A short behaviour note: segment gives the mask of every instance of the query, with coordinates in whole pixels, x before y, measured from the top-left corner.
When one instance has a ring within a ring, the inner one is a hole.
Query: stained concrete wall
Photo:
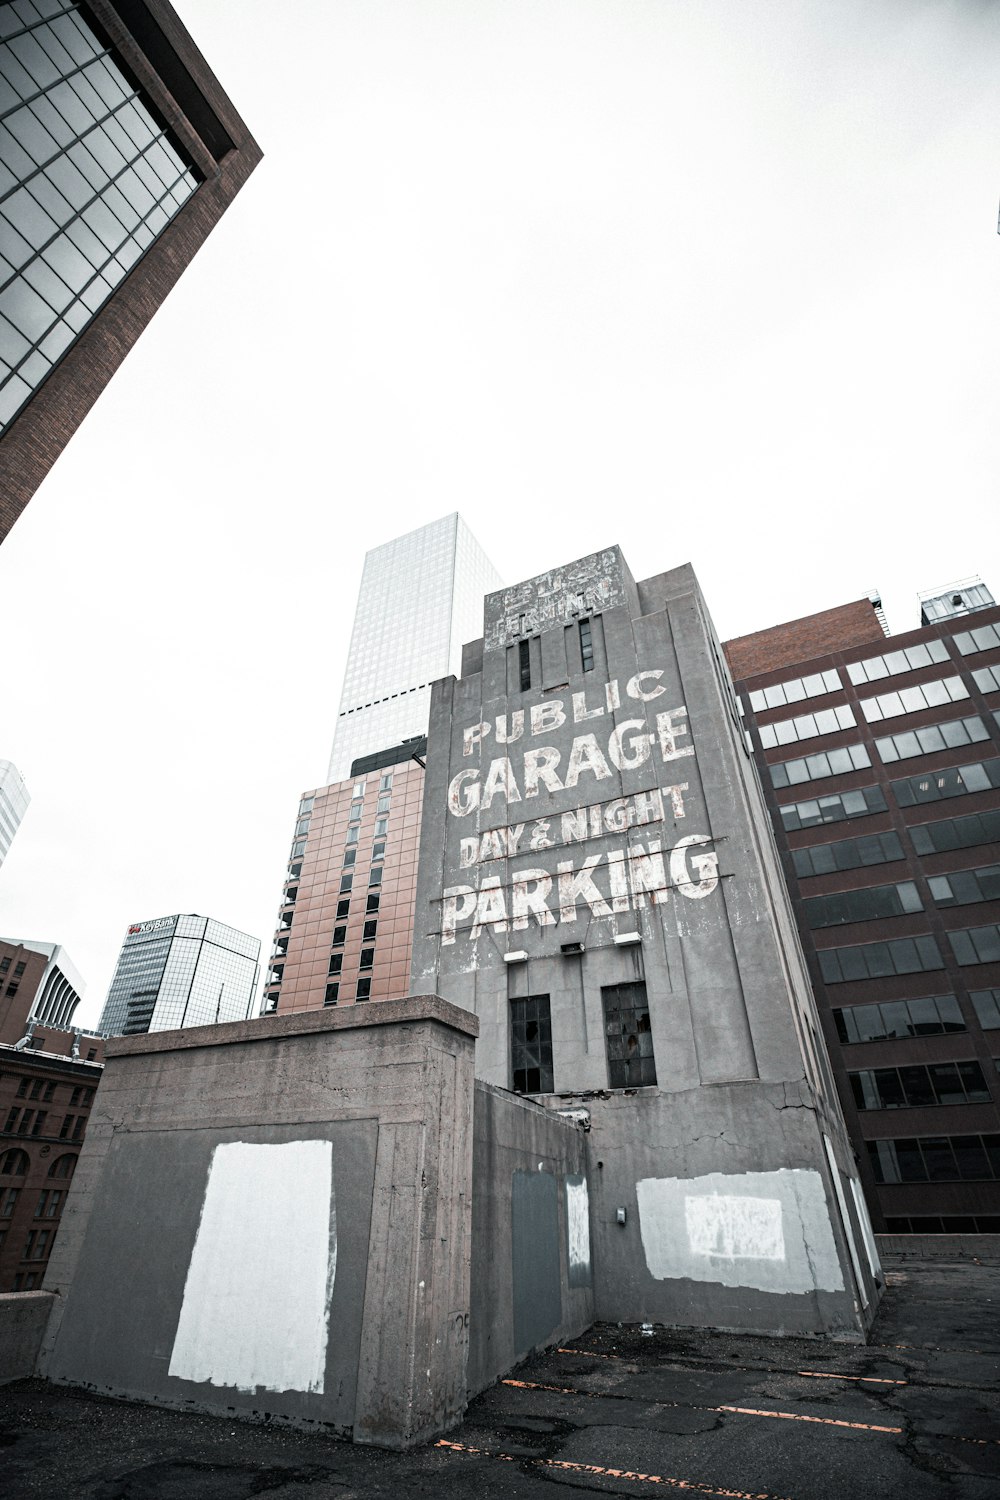
[[[696,1281],[682,1255],[662,1277],[650,1274],[642,1249],[617,1283],[635,1294],[616,1301],[616,1317],[862,1337],[880,1295],[852,1185],[852,1159],[768,817],[723,653],[692,569],[686,565],[636,584],[618,548],[608,548],[486,597],[482,656],[466,653],[467,676],[435,683],[430,722],[411,986],[438,992],[479,1017],[476,1075],[499,1086],[513,1086],[511,1002],[541,996],[551,1017],[553,1093],[562,1097],[629,1089],[646,1079],[611,1077],[603,994],[622,983],[644,985],[649,1023],[629,1044],[653,1050],[657,1105],[643,1111],[641,1137],[607,1152],[616,1179],[606,1187],[621,1202],[636,1201],[643,1180],[690,1182],[677,1199],[724,1198],[717,1222],[719,1242],[781,1218],[792,1244],[798,1215],[823,1221],[815,1230],[838,1262],[827,1289],[804,1290],[790,1258],[774,1257],[777,1238],[761,1241],[771,1268],[741,1282],[738,1317],[731,1275]],[[821,1193],[815,1210],[756,1179],[764,1173],[801,1171],[800,1194]],[[787,1092],[810,1122],[796,1132],[774,1127]],[[588,618],[594,658],[589,670],[581,648],[579,618]],[[521,689],[522,645],[527,651],[531,686]],[[730,1146],[733,1120],[738,1120],[739,1153]],[[614,1098],[605,1114],[618,1122]]]
[[[594,1320],[594,1273],[591,1249],[586,1137],[582,1126],[523,1098],[477,1081],[475,1086],[470,1340],[468,1383],[471,1398],[536,1348],[579,1336]]]
[[[0,1294],[0,1384],[33,1376],[36,1372],[39,1351],[54,1301],[52,1294],[44,1291]]]
[[[474,1019],[433,996],[114,1040],[44,1288],[58,1296],[45,1341],[40,1370],[51,1379],[176,1406],[323,1425],[361,1441],[402,1448],[452,1426],[465,1408],[468,1340]]]

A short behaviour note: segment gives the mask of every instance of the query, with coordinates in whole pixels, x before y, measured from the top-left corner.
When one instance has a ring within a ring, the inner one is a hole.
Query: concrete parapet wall
[[[479,1081],[475,1082],[469,1395],[477,1394],[535,1348],[576,1337],[594,1322],[594,1303],[585,1135],[581,1126],[521,1097]]]
[[[948,1261],[971,1260],[994,1263],[1000,1262],[1000,1235],[977,1234],[901,1235],[882,1234],[875,1236],[881,1255],[914,1260],[943,1260]]]
[[[109,1044],[109,1059],[45,1286],[60,1295],[45,1340],[41,1372],[58,1381],[175,1406],[321,1425],[365,1442],[404,1448],[454,1424],[465,1408],[469,1298],[474,1018],[432,995],[377,1004],[121,1039]]]
[[[36,1372],[39,1352],[54,1300],[51,1293],[44,1291],[0,1294],[0,1384],[33,1376]]]

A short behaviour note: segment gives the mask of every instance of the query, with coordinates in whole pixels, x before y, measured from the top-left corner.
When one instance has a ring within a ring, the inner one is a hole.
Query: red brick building
[[[287,1012],[397,997],[408,992],[423,788],[425,739],[356,760],[350,779],[305,793],[300,802],[268,976],[265,982],[265,1011]]]
[[[41,1287],[103,1068],[103,1038],[71,1028],[71,1016],[80,997],[67,973],[72,969],[58,945],[20,943],[0,939],[0,1292],[25,1291]]]

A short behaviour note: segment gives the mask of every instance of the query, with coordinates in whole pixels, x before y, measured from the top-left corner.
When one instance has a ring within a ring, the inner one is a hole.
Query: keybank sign
[[[171,917],[147,921],[130,925],[127,936],[143,935],[164,930],[173,927],[177,920],[176,915]]]
[[[488,763],[461,769],[450,779],[447,796],[449,814],[460,820],[503,803],[511,811],[508,825],[459,838],[459,864],[466,870],[527,854],[536,856],[532,864],[513,868],[508,875],[482,874],[476,884],[454,884],[442,891],[441,944],[454,944],[461,930],[474,941],[487,926],[496,933],[575,922],[579,911],[600,919],[668,901],[671,891],[689,899],[704,899],[718,886],[718,860],[707,834],[692,833],[665,849],[661,837],[644,836],[583,857],[556,859],[551,869],[537,857],[544,851],[568,851],[573,845],[686,816],[686,779],[653,785],[642,793],[601,799],[602,784],[613,780],[616,772],[649,766],[652,781],[659,783],[661,766],[677,774],[695,753],[689,738],[686,706],[655,706],[651,716],[615,722],[610,717],[627,699],[646,705],[666,695],[661,668],[637,672],[622,689],[617,679],[604,684],[596,699],[581,691],[466,727],[462,733],[462,757],[480,756],[489,745],[504,749]],[[587,803],[552,815],[531,818],[528,803],[540,796],[593,788]],[[594,727],[573,735],[568,746],[529,743],[585,723]]]

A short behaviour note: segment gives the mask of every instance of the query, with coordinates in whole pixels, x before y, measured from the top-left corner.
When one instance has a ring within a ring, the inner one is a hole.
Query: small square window
[[[366,970],[373,968],[375,951],[373,947],[361,949],[359,969]]]
[[[359,802],[355,802],[351,804],[349,816],[349,823],[357,823],[361,821],[363,810],[363,803]]]
[[[353,882],[353,873],[347,873],[341,876],[340,887],[340,892],[343,894],[351,891]]]
[[[380,895],[377,893],[368,895],[366,909],[367,913],[378,913],[380,905]]]
[[[377,804],[377,814],[386,814],[389,812],[391,799],[389,794],[379,796]]]
[[[359,978],[357,985],[356,999],[360,1001],[369,999],[371,990],[371,977]]]
[[[332,946],[341,946],[345,943],[347,929],[346,925],[339,925],[334,928],[332,940]]]
[[[325,990],[324,1005],[327,1006],[337,1004],[339,992],[339,982],[332,982],[327,985]]]
[[[357,844],[359,836],[359,825],[350,825],[347,830],[346,845]]]
[[[374,834],[375,838],[387,836],[388,817],[376,818],[374,830]]]
[[[363,931],[362,940],[366,942],[375,940],[378,924],[377,919],[365,920]]]
[[[340,899],[337,906],[336,915],[338,920],[348,917],[350,906],[350,899]]]
[[[347,848],[344,852],[343,863],[344,867],[349,867],[354,865],[357,857],[357,848]]]
[[[353,798],[358,799],[363,798],[366,784],[364,779],[363,779],[356,782],[353,789]]]
[[[375,861],[384,859],[385,853],[385,840],[380,840],[373,843],[371,859]]]
[[[391,788],[393,781],[393,774],[391,771],[383,774],[380,780],[380,791],[386,791]]]
[[[380,866],[371,869],[369,877],[369,887],[380,886],[384,869]]]
[[[329,974],[334,975],[339,975],[342,971],[343,955],[339,953],[331,954],[329,962]]]

